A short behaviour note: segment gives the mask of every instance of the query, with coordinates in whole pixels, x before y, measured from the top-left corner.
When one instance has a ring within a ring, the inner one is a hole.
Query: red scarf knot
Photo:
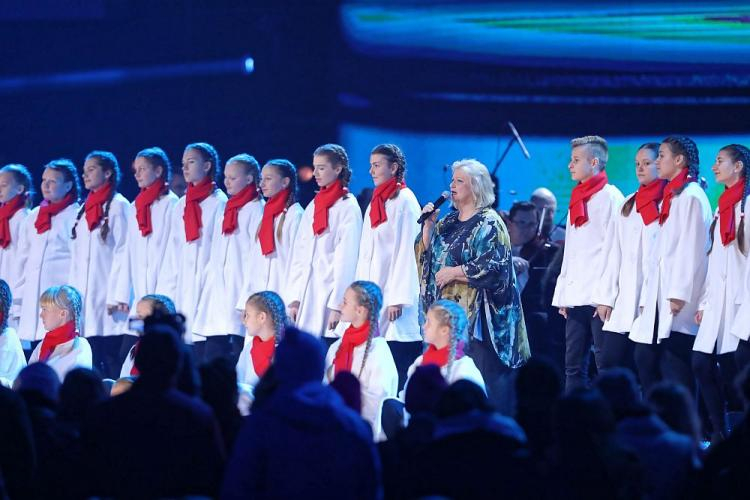
[[[225,207],[222,225],[222,234],[231,234],[235,232],[238,226],[238,214],[241,208],[258,197],[258,191],[255,183],[251,183],[230,198]]]
[[[56,347],[73,339],[78,336],[75,321],[69,321],[63,325],[47,332],[42,342],[40,350],[39,361],[46,362],[53,352]]]
[[[206,177],[196,185],[189,183],[187,187],[185,208],[183,218],[185,227],[186,241],[191,242],[200,238],[200,231],[202,227],[202,211],[200,203],[210,196],[215,190],[216,186],[210,177]]]
[[[592,196],[602,190],[608,182],[606,171],[601,171],[586,181],[578,184],[572,191],[569,206],[569,215],[571,223],[577,228],[583,225],[589,221],[587,208],[587,204]]]
[[[26,194],[20,194],[13,197],[12,199],[0,206],[0,248],[7,248],[11,242],[11,234],[9,221],[15,214],[25,206],[26,202]]]
[[[142,189],[135,199],[136,217],[139,229],[143,237],[147,236],[153,232],[151,213],[151,205],[163,194],[168,193],[168,185],[162,180],[157,180],[147,187]]]
[[[659,220],[660,225],[663,225],[669,217],[672,201],[675,195],[675,191],[681,190],[687,183],[695,181],[695,180],[688,176],[689,172],[687,168],[685,168],[673,179],[668,182],[665,187],[663,196],[663,200],[660,213]]]
[[[346,188],[341,186],[341,181],[338,179],[331,184],[321,189],[314,198],[314,203],[313,230],[315,235],[320,235],[328,228],[328,212],[331,207],[349,191]]]
[[[56,215],[75,202],[77,197],[70,191],[60,202],[51,203],[46,200],[42,202],[35,223],[35,227],[38,234],[42,234],[51,228],[51,218]]]
[[[746,180],[743,178],[732,186],[728,188],[720,195],[718,203],[721,241],[725,247],[735,240],[737,231],[736,230],[735,212],[734,208],[736,204],[741,202],[744,194]]]
[[[430,344],[423,354],[421,365],[425,365],[434,364],[441,368],[447,365],[450,353],[450,345],[444,346],[443,348],[437,349],[434,345]],[[459,340],[456,347],[456,351],[455,360],[461,359],[464,354],[463,352],[464,342]]]
[[[640,214],[645,225],[648,225],[659,219],[660,212],[658,204],[662,200],[667,181],[662,179],[656,179],[648,184],[639,187],[635,195],[635,199],[636,211]]]
[[[291,192],[291,188],[286,188],[270,197],[265,205],[259,231],[259,239],[263,255],[268,255],[274,252],[275,248],[274,227],[275,218],[280,214],[286,211],[286,204]]]
[[[368,340],[370,333],[370,322],[368,321],[358,327],[351,325],[347,328],[342,337],[341,342],[334,359],[334,375],[344,371],[352,371],[353,356],[355,348],[363,344]]]
[[[370,207],[370,217],[371,227],[374,228],[387,221],[387,215],[385,205],[386,201],[390,199],[394,194],[405,186],[398,182],[394,176],[391,179],[381,184],[374,189]]]
[[[104,204],[111,199],[113,189],[113,185],[108,183],[96,191],[91,191],[88,196],[85,202],[85,215],[89,231],[93,231],[101,222],[104,217]]]
[[[262,377],[270,366],[275,352],[275,337],[272,337],[264,341],[258,336],[253,336],[252,345],[250,352],[251,358],[255,372],[258,377]]]

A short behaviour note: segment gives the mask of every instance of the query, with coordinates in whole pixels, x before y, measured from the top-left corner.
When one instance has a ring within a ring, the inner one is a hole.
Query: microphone
[[[517,130],[513,124],[509,120],[508,124],[513,134],[516,141],[519,145],[522,151],[522,152],[526,159],[530,159],[531,155],[525,146]]]
[[[450,197],[450,193],[447,191],[443,191],[439,198],[436,199],[433,203],[434,207],[433,211],[424,213],[418,218],[417,223],[421,224],[434,213],[434,211],[438,208]]]

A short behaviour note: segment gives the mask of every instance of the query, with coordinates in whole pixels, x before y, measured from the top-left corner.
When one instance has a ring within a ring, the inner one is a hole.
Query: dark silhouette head
[[[77,368],[67,373],[60,389],[60,402],[58,415],[61,420],[82,423],[89,410],[98,403],[108,398],[100,375],[93,370],[85,368]]]
[[[342,371],[336,375],[330,385],[342,398],[347,407],[359,414],[361,414],[362,405],[361,400],[361,390],[360,383],[356,376],[347,371]]]
[[[417,367],[409,379],[408,384],[405,389],[405,405],[408,412],[413,415],[420,414],[435,414],[438,403],[448,386],[437,365],[431,364]]]
[[[315,381],[322,381],[324,372],[324,355],[322,346],[319,340],[312,335],[294,328],[287,328],[285,332],[284,338],[277,348],[274,361],[276,378],[279,386],[292,387]]]
[[[640,415],[649,413],[648,409],[640,400],[640,393],[636,379],[632,371],[625,368],[615,368],[605,372],[597,377],[595,384],[601,394],[609,404],[614,416],[618,421],[626,417]]]
[[[491,412],[493,409],[483,389],[475,383],[468,380],[458,380],[449,386],[443,393],[437,405],[437,417],[444,418],[461,415],[475,411],[486,412]]]

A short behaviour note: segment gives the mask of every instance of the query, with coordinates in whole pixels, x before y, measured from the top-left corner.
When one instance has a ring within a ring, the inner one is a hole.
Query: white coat
[[[371,281],[379,286],[383,294],[383,308],[380,320],[380,335],[389,341],[422,341],[418,320],[419,290],[419,281],[414,250],[414,242],[421,229],[417,222],[421,212],[419,204],[413,192],[407,188],[403,188],[396,198],[387,200],[385,204],[387,220],[374,228],[371,228],[370,215],[371,205],[367,208],[364,219],[355,279]],[[402,314],[395,322],[388,321],[387,307],[402,304]]]
[[[354,196],[349,195],[337,201],[328,211],[328,226],[322,234],[315,236],[312,228],[315,200],[311,202],[304,211],[295,242],[287,294],[284,298],[287,305],[295,301],[300,301],[296,324],[299,329],[317,336],[336,337],[335,331],[327,329],[329,310],[339,310],[347,287],[354,281],[362,226],[362,215],[358,204]]]
[[[76,226],[76,238],[71,242],[72,256],[68,283],[81,293],[83,300],[83,309],[81,319],[81,334],[86,337],[117,335],[127,332],[127,313],[117,312],[109,314],[106,306],[121,303],[131,304],[131,296],[129,279],[128,248],[127,242],[128,232],[128,221],[131,215],[130,203],[120,194],[116,192],[109,206],[109,232],[105,242],[101,237],[102,221],[90,232],[84,213]]]
[[[255,370],[251,354],[253,344],[251,336],[248,342],[246,342],[236,364],[237,382],[243,385],[245,389],[252,393],[259,380],[259,377]]]
[[[613,220],[613,230],[608,232],[604,247],[605,263],[592,300],[596,305],[605,305],[613,308],[610,319],[604,322],[603,330],[616,333],[629,333],[633,323],[639,312],[640,297],[645,269],[649,268],[654,257],[656,238],[659,228],[658,219],[645,226],[634,204],[629,216],[623,216],[619,207],[617,216]],[[628,200],[635,196],[631,195]]]
[[[704,312],[693,347],[695,351],[711,354],[715,350],[717,354],[735,352],[740,339],[731,333],[742,298],[747,256],[741,252],[736,238],[727,247],[722,244],[720,233],[720,223],[717,217],[714,230],[712,250],[708,258],[708,266],[703,295],[698,308]],[[745,244],[747,249],[750,232],[750,217],[745,217],[744,224]],[[740,203],[736,203],[734,210],[736,225],[740,220]]]
[[[61,382],[64,380],[66,374],[70,371],[76,368],[86,368],[91,369],[93,365],[91,348],[87,340],[83,337],[77,337],[69,341],[56,346],[52,353],[46,362],[57,374]],[[32,353],[29,360],[29,364],[38,362],[42,345],[41,341],[36,347]]]
[[[150,208],[152,231],[149,235],[143,236],[138,226],[135,204],[131,204],[131,215],[128,226],[129,232],[128,242],[129,260],[129,274],[135,303],[146,295],[156,293],[159,274],[164,262],[168,246],[172,212],[178,200],[177,196],[170,191],[165,195],[154,201]]]
[[[15,330],[11,327],[6,327],[4,331],[0,334],[0,384],[10,388],[13,382],[20,371],[27,365],[26,360],[21,343]]]
[[[10,313],[9,324],[13,325],[17,325],[18,317],[20,313],[20,305],[21,301],[19,284],[22,280],[23,270],[22,262],[25,261],[25,256],[22,257],[19,251],[21,247],[19,243],[22,229],[24,223],[31,211],[26,208],[22,208],[13,215],[8,222],[11,236],[11,240],[9,244],[6,248],[0,248],[0,279],[3,279],[9,286],[13,299],[13,305]]]
[[[375,440],[382,440],[381,413],[382,403],[385,398],[396,397],[398,386],[398,373],[389,347],[385,339],[381,337],[376,337],[372,339],[364,368],[362,368],[362,364],[366,346],[366,342],[354,348],[352,359],[352,373],[359,379],[361,390],[362,416],[372,427]],[[330,346],[326,358],[326,381],[333,370],[333,362],[341,342],[340,338]]]
[[[255,293],[268,290],[277,293],[283,300],[287,294],[287,287],[295,241],[303,211],[299,203],[294,203],[288,209],[282,220],[282,215],[277,216],[274,221],[274,251],[265,257],[262,253],[260,242],[255,235],[249,258],[249,265],[250,271],[247,277],[248,281],[243,287],[243,291],[239,296],[236,307],[240,311],[244,311],[247,299]],[[278,235],[279,224],[284,224],[281,228],[281,239]]]
[[[237,213],[238,227],[232,234],[222,234],[223,212],[216,219],[206,281],[201,294],[192,332],[203,337],[232,334],[244,336],[245,330],[242,320],[242,314],[236,307],[244,288],[255,271],[248,261],[248,257],[253,251],[253,246],[259,245],[255,238],[262,215],[264,202],[258,197],[243,206]]]
[[[742,274],[743,277],[742,282],[743,284],[738,294],[738,309],[733,323],[730,327],[732,335],[736,336],[739,340],[750,341],[750,264],[746,264],[744,272]],[[746,245],[750,246],[750,236],[746,233]],[[746,219],[750,217],[750,215],[746,215]]]
[[[657,237],[655,256],[650,269],[645,272],[640,306],[644,308],[633,325],[629,338],[634,341],[648,344],[652,343],[657,311],[659,324],[657,342],[669,337],[671,331],[693,335],[697,333],[698,327],[694,319],[702,293],[707,269],[708,231],[712,218],[711,207],[703,189],[695,181],[687,184],[682,193],[672,199],[669,217],[659,229]],[[676,316],[671,314],[669,298],[683,300],[687,303]]]
[[[46,332],[39,317],[40,311],[39,300],[43,292],[53,286],[60,286],[68,283],[71,264],[72,241],[71,231],[80,207],[76,202],[67,207],[51,218],[51,229],[38,235],[35,225],[39,211],[39,207],[34,208],[24,223],[20,239],[19,259],[23,272],[19,286],[21,302],[18,332],[20,339],[30,341],[41,340]]]
[[[197,336],[191,335],[193,322],[196,314],[201,291],[206,280],[212,243],[215,236],[216,220],[222,216],[227,199],[223,191],[217,189],[200,203],[202,225],[200,237],[196,241],[187,242],[183,217],[185,209],[186,200],[185,196],[181,197],[172,212],[169,242],[166,258],[157,282],[157,293],[173,298],[177,311],[186,316],[186,342],[198,340]]]
[[[623,195],[615,186],[608,184],[590,198],[587,204],[588,221],[579,227],[572,225],[568,214],[565,235],[565,245],[561,270],[555,288],[552,304],[556,308],[594,305],[592,284],[600,279],[605,262],[604,241],[608,232],[614,230],[614,221],[617,216],[617,211],[623,200]]]
[[[121,370],[119,377],[122,378],[131,376],[131,371],[134,365],[134,356],[135,344],[128,352],[124,360],[122,365]]]
[[[486,392],[485,384],[482,376],[471,357],[467,355],[465,355],[459,359],[454,361],[451,366],[449,372],[447,364],[439,369],[445,379],[448,385],[450,385],[459,380],[467,380],[476,384]],[[417,367],[421,366],[423,360],[423,356],[419,355],[407,370],[407,380],[404,385],[404,389],[399,393],[399,399],[405,403],[404,395],[410,379]]]

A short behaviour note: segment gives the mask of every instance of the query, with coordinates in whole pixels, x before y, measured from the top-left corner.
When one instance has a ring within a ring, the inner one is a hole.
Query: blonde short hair
[[[571,141],[571,148],[582,146],[587,146],[589,151],[593,157],[597,159],[601,169],[605,169],[608,159],[608,143],[603,137],[593,135],[576,138]]]
[[[491,178],[487,167],[476,159],[464,159],[456,161],[452,165],[452,172],[456,172],[457,170],[461,170],[470,176],[470,186],[476,201],[475,203],[477,208],[483,208],[491,206],[495,202],[494,184]]]
[[[68,312],[72,320],[75,321],[76,329],[80,330],[80,318],[82,310],[82,298],[80,293],[73,287],[66,284],[61,286],[54,286],[47,289],[40,297],[40,306],[47,306],[53,305]]]

